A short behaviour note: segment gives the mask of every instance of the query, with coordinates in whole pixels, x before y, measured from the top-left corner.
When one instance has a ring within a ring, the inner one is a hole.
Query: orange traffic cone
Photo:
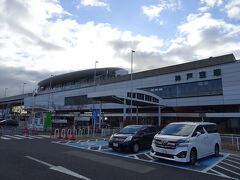
[[[71,139],[71,140],[75,140],[74,133],[75,132],[72,132]]]
[[[26,127],[24,130],[24,136],[28,136],[28,129]]]
[[[62,139],[61,135],[61,131],[59,131],[59,137],[57,138]]]
[[[68,132],[66,131],[65,141],[66,140],[68,140]]]

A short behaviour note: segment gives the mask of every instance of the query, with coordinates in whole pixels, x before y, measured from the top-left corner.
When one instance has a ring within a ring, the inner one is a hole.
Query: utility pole
[[[92,115],[93,117],[93,136],[95,136],[96,122],[96,116],[97,118],[96,113],[95,108],[93,103]],[[94,76],[94,88],[96,93],[96,76],[97,72],[96,74],[97,69],[96,71],[97,63],[100,63],[97,61],[95,61]]]
[[[131,81],[130,79],[131,83],[131,95],[130,110],[130,120],[132,123],[132,96],[133,86],[132,82],[133,78],[133,56],[135,52],[134,50],[131,50]]]

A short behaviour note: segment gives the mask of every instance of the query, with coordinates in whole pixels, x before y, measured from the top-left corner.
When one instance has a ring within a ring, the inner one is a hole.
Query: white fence
[[[232,134],[221,134],[221,137],[222,145],[227,148],[231,148],[235,149],[240,150],[240,135]]]
[[[69,138],[69,139],[73,137],[75,138],[82,137],[88,137],[92,136],[94,137],[98,136],[104,137],[109,136],[119,131],[119,129],[117,128],[110,129],[108,128],[96,129],[94,130],[88,126],[87,127],[83,127],[79,129],[75,129],[73,134],[73,129],[58,129],[58,128],[54,130],[54,132],[53,137],[56,138],[65,138],[65,139]]]

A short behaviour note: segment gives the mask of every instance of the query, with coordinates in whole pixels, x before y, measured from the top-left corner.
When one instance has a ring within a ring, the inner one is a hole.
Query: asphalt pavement
[[[73,179],[98,180],[153,180],[158,179],[165,180],[178,179],[209,180],[215,179],[217,180],[226,179],[221,177],[204,173],[171,167],[160,164],[156,164],[148,162],[140,161],[135,159],[118,157],[110,154],[99,153],[95,151],[91,151],[83,149],[79,149],[54,143],[48,138],[36,138],[33,135],[32,138],[26,138],[16,139],[12,138],[8,140],[4,139],[0,139],[0,180],[43,180],[47,179],[52,180],[69,180]]]

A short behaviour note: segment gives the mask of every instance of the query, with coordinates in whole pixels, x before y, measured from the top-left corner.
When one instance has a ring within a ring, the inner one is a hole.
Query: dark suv
[[[109,140],[109,147],[110,147],[114,150],[130,150],[135,153],[136,153],[140,150],[138,149],[146,148],[150,147],[153,139],[154,135],[158,133],[159,129],[158,126],[148,125],[129,125],[120,130],[120,132],[112,135]]]

